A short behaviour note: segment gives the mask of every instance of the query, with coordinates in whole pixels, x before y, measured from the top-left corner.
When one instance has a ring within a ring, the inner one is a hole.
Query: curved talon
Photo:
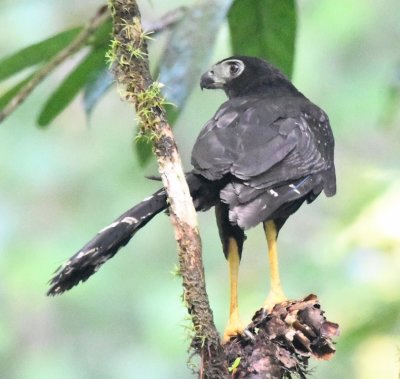
[[[254,335],[252,335],[254,334],[249,331],[251,330],[248,330],[247,328],[243,330],[243,334],[249,338],[250,339],[254,341],[256,339]]]

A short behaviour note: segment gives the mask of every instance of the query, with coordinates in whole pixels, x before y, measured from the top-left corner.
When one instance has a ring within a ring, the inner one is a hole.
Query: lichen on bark
[[[162,181],[169,197],[170,209],[169,211],[179,249],[180,272],[182,276],[185,302],[193,324],[195,333],[190,347],[201,357],[201,365],[200,370],[203,378],[226,378],[228,373],[224,351],[220,343],[219,336],[213,321],[213,317],[206,292],[201,252],[201,241],[198,233],[196,213],[190,195],[174,138],[163,108],[165,101],[161,95],[159,83],[153,81],[149,70],[147,44],[148,37],[143,31],[140,18],[140,12],[136,1],[130,0],[111,0],[110,7],[113,19],[113,31],[114,37],[108,57],[112,62],[112,68],[119,85],[123,87],[123,96],[125,100],[133,104],[143,132],[151,137],[158,162]]]

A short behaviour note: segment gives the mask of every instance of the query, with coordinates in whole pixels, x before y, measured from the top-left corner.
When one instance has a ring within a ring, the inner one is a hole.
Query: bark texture
[[[339,334],[339,328],[337,324],[327,321],[315,295],[310,295],[301,300],[284,302],[275,306],[271,313],[266,314],[262,309],[255,313],[251,324],[246,328],[244,335],[232,338],[225,346],[228,361],[231,368],[231,377],[237,379],[245,378],[250,379],[278,379],[298,377],[304,379],[306,378],[309,358],[328,360],[335,354],[334,344],[332,339]]]
[[[215,326],[205,287],[204,272],[201,253],[201,243],[197,227],[197,219],[173,135],[163,108],[165,102],[160,92],[161,85],[153,80],[150,74],[147,53],[147,36],[142,27],[138,5],[135,0],[111,0],[110,5],[114,28],[114,39],[108,56],[113,63],[112,67],[125,99],[134,105],[141,127],[142,133],[152,140],[158,163],[162,181],[167,191],[170,203],[169,213],[179,248],[180,273],[183,279],[184,299],[193,324],[194,334],[190,347],[200,358],[199,377],[203,379],[247,378],[254,379],[262,378],[277,379],[290,378],[294,376],[305,378],[309,358],[330,359],[335,351],[332,340],[338,333],[338,325],[326,320],[316,297],[312,294],[305,299],[278,304],[269,315],[259,310],[242,336],[235,337],[223,346]]]
[[[180,273],[183,279],[184,299],[194,327],[194,334],[191,347],[201,358],[200,374],[203,378],[226,378],[228,373],[224,351],[220,343],[220,339],[213,321],[213,316],[206,291],[201,251],[201,243],[197,226],[197,218],[172,132],[163,109],[164,101],[160,93],[160,84],[152,80],[147,57],[147,43],[148,37],[142,28],[139,9],[135,0],[112,0],[110,4],[111,13],[113,18],[113,29],[114,39],[109,57],[113,62],[113,68],[117,81],[123,89],[123,97],[135,106],[137,116],[141,125],[142,132],[152,140],[157,158],[162,181],[167,191],[170,203],[169,213],[179,248]]]

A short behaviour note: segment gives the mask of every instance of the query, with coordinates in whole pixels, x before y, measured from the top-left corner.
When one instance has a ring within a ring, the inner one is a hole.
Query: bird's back
[[[233,98],[223,103],[214,116],[203,128],[193,148],[192,161],[195,172],[212,181],[228,177],[227,184],[221,191],[221,200],[229,204],[231,221],[245,228],[251,227],[275,214],[279,208],[292,201],[300,199],[312,201],[324,189],[328,197],[335,193],[335,174],[333,160],[334,141],[328,118],[324,112],[298,92],[280,93],[271,92]]]

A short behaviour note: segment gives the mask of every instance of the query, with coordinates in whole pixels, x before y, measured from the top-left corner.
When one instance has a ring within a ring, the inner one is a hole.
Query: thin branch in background
[[[182,6],[167,12],[157,20],[151,22],[147,22],[144,20],[142,20],[142,25],[144,30],[148,32],[154,33],[158,33],[170,27],[180,21],[185,13],[186,8]]]
[[[108,11],[107,6],[102,6],[96,13],[77,37],[72,42],[56,55],[51,60],[35,73],[31,79],[25,84],[3,109],[0,113],[0,122],[4,121],[30,94],[33,90],[61,64],[69,57],[79,50],[89,39],[94,34],[98,28],[108,20],[110,16]]]
[[[32,77],[18,92],[3,109],[0,113],[0,123],[6,119],[10,114],[16,110],[39,84],[50,75],[51,72],[82,47],[99,27],[110,18],[107,7],[103,5],[96,13],[79,35],[67,46],[58,54],[38,71]],[[155,34],[163,31],[169,28],[181,19],[185,12],[186,7],[179,7],[166,13],[160,19],[150,22],[144,23],[146,32]]]
[[[192,201],[172,132],[163,109],[165,102],[160,93],[160,84],[152,80],[149,68],[147,45],[148,36],[143,30],[140,18],[140,11],[135,0],[113,0],[109,3],[113,20],[113,28],[114,38],[109,56],[114,61],[113,68],[118,84],[124,88],[124,96],[126,100],[134,105],[143,132],[149,136],[153,142],[162,180],[168,195],[170,203],[170,215],[179,249],[180,274],[182,275],[185,302],[193,323],[195,333],[191,346],[201,359],[201,366],[200,370],[203,378],[228,378],[228,371],[224,351],[220,343],[220,338],[214,324],[213,317],[205,287],[205,282],[201,251],[201,244],[197,226],[197,216]]]

